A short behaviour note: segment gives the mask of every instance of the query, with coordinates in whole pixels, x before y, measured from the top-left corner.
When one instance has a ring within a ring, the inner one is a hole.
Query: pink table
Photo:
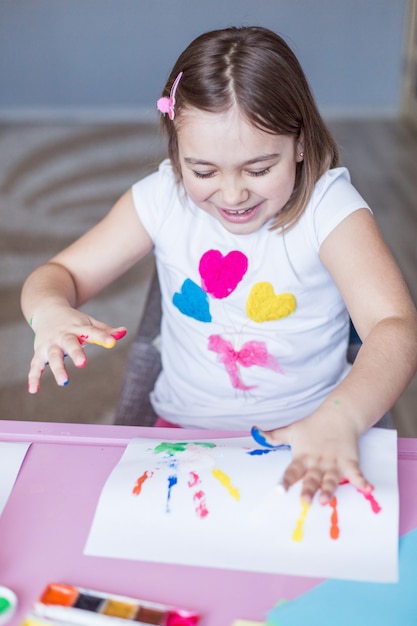
[[[121,457],[125,447],[132,437],[178,438],[179,432],[174,429],[160,429],[89,425],[1,421],[0,426],[0,441],[32,441],[9,500],[0,519],[0,584],[12,588],[18,596],[19,607],[12,626],[18,626],[48,582],[58,582],[196,609],[205,615],[202,626],[230,626],[237,617],[261,621],[280,598],[291,599],[318,584],[318,579],[178,566],[85,556],[83,551],[100,493],[111,471]],[[404,534],[417,526],[417,439],[400,439],[398,448],[400,495],[400,533]],[[236,436],[247,433],[228,433],[212,431],[181,430],[180,438],[184,440],[206,437]]]

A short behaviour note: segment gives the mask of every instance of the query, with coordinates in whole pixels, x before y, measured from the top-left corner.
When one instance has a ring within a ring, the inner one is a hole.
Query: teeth
[[[247,212],[251,210],[250,208],[248,209],[244,209],[235,211],[231,210],[226,210],[227,213],[234,215],[242,215]]]

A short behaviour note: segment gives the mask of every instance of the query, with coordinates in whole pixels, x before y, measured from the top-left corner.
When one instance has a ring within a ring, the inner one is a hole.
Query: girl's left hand
[[[301,479],[302,485],[301,497],[305,502],[310,503],[316,493],[320,493],[320,503],[325,504],[330,502],[334,495],[339,482],[343,479],[347,480],[358,489],[365,492],[371,492],[373,487],[366,479],[360,470],[358,440],[354,427],[347,419],[325,420],[317,413],[285,427],[268,431],[260,431],[268,443],[274,446],[285,445],[291,446],[293,459],[284,474],[282,481],[283,486],[286,490]]]

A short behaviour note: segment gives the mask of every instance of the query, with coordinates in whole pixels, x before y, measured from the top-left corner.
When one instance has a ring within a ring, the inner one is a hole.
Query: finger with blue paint
[[[251,434],[253,438],[259,445],[272,449],[290,449],[290,445],[284,444],[274,445],[268,442],[264,434],[257,426],[253,426],[251,430]]]
[[[286,444],[273,445],[267,441],[264,435],[257,426],[253,426],[251,430],[251,434],[254,440],[260,445],[268,449],[268,451],[283,449],[290,449],[290,446]],[[286,490],[283,479],[282,477],[276,484],[277,491],[281,494],[285,492]]]

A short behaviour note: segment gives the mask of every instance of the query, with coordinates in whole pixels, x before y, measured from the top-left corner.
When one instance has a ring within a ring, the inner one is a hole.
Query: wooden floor
[[[403,273],[415,303],[417,304],[417,130],[404,122],[391,120],[365,120],[361,121],[336,121],[328,123],[339,144],[343,163],[350,169],[352,181],[371,207],[383,234]],[[400,436],[417,437],[417,375],[403,396],[394,408],[393,417]]]

